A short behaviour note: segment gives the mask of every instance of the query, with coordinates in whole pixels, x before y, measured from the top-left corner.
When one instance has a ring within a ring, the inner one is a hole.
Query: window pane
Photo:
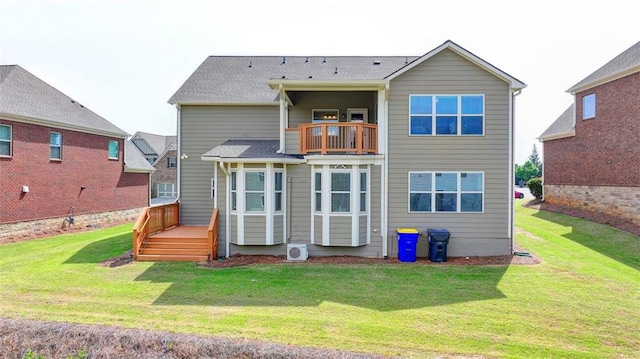
[[[264,191],[264,172],[245,172],[245,182],[246,180],[245,186],[247,191]]]
[[[410,108],[411,114],[432,114],[432,96],[410,96],[410,102],[411,100]]]
[[[316,193],[315,196],[315,210],[316,212],[320,212],[322,209],[322,194],[320,193]]]
[[[360,212],[365,212],[367,207],[366,206],[366,193],[360,193]]]
[[[482,194],[478,193],[462,193],[461,196],[461,212],[482,212]]]
[[[7,126],[0,126],[0,140],[11,140],[11,127]]]
[[[50,145],[55,146],[60,146],[61,144],[61,134],[59,133],[51,133],[50,136]]]
[[[282,183],[283,173],[279,172],[276,172],[275,175],[275,190],[277,191],[281,191],[283,187],[282,188]]]
[[[457,99],[459,98],[456,96],[437,96],[436,101],[436,114],[457,114],[458,112]]]
[[[431,116],[411,116],[411,122],[410,127],[411,125],[410,133],[414,135],[432,135],[432,120]]]
[[[261,193],[246,193],[246,211],[249,212],[253,212],[257,211],[260,212],[264,211],[264,195]]]
[[[457,194],[449,193],[436,193],[435,200],[436,211],[455,212],[457,209]]]
[[[483,100],[482,96],[461,96],[461,114],[483,114]]]
[[[232,192],[231,195],[231,207],[233,211],[237,210],[237,196],[236,192]]]
[[[457,117],[453,116],[436,116],[436,134],[441,135],[453,134],[457,134]]]
[[[461,173],[461,191],[482,191],[483,173]]]
[[[432,183],[432,177],[431,173],[410,173],[410,192],[421,191],[431,191]]]
[[[436,173],[436,180],[435,187],[436,191],[457,191],[457,173]]]
[[[332,193],[331,202],[331,212],[350,212],[350,193]]]
[[[431,194],[427,193],[410,193],[410,211],[430,212],[432,207],[431,204]]]
[[[596,102],[596,98],[595,94],[591,94],[584,97],[583,98],[583,119],[587,119],[595,117],[596,105],[595,100]]]
[[[0,155],[4,156],[8,156],[11,154],[10,151],[11,147],[10,142],[6,142],[2,141],[1,143],[0,141]]]
[[[282,211],[282,193],[275,193],[275,211]]]
[[[235,172],[231,172],[231,190],[235,191],[237,187],[236,188],[237,183],[236,179],[237,173]]]
[[[331,179],[332,181],[331,186],[331,190],[334,191],[350,191],[350,173],[331,173]]]
[[[483,133],[483,116],[462,116],[462,134],[477,134],[479,135]]]
[[[61,157],[61,148],[59,147],[51,147],[50,154],[50,158],[55,159],[60,159]]]
[[[316,173],[315,174],[315,185],[314,187],[315,191],[321,191],[322,186],[321,185],[322,174],[318,172]]]
[[[109,158],[118,158],[118,141],[113,140],[109,140],[108,154]]]
[[[360,173],[360,191],[366,191],[367,189],[367,173]]]

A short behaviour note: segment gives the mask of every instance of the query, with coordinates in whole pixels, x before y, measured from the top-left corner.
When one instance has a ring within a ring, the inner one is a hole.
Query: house
[[[446,228],[452,236],[447,248],[450,256],[486,256],[511,254],[513,233],[513,102],[525,84],[450,40],[422,56],[212,56],[207,58],[169,100],[178,111],[178,189],[181,225],[207,226],[216,208],[219,224],[218,252],[225,256],[236,254],[286,254],[288,249],[313,256],[350,255],[369,257],[397,257],[397,228],[411,227],[425,234],[429,228]],[[418,242],[418,256],[426,256],[426,235]]]
[[[544,198],[546,202],[619,216],[640,224],[640,168],[637,164],[640,159],[640,147],[638,143],[640,136],[640,41],[567,90],[574,98],[573,102],[538,139],[543,142],[544,156]]]
[[[126,133],[108,121],[17,65],[1,65],[0,70],[0,202],[2,206],[0,213],[0,233],[4,236],[25,234],[30,232],[58,228],[62,225],[94,225],[125,216],[130,217],[149,204],[149,174],[153,169],[127,139]]]
[[[131,138],[131,140],[148,161],[155,169],[151,176],[151,198],[175,198],[177,195],[177,168],[176,145],[176,136],[165,136],[137,131]]]

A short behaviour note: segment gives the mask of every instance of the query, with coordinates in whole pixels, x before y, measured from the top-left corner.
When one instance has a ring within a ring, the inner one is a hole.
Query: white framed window
[[[367,171],[360,171],[360,194],[359,198],[360,206],[360,212],[364,214],[367,210],[367,192],[368,186]]]
[[[484,95],[479,94],[455,95],[409,94],[409,134],[413,136],[430,135],[467,136],[480,135],[484,135]]]
[[[265,171],[245,171],[245,212],[257,212],[261,213],[265,212]]]
[[[167,167],[170,168],[176,168],[177,164],[177,158],[175,157],[170,157],[172,156],[168,157],[167,158]]]
[[[231,211],[235,212],[236,210],[237,212],[237,171],[232,171],[230,172],[231,182],[230,186],[231,200]]]
[[[351,212],[351,172],[343,172],[333,171],[331,174],[331,213],[346,213]]]
[[[274,212],[282,212],[283,208],[283,171],[277,169],[274,174]]]
[[[347,111],[347,120],[350,122],[356,122],[360,123],[360,122],[364,123],[368,122],[368,109],[366,108],[348,108]]]
[[[409,212],[483,212],[484,208],[483,202],[484,196],[484,172],[409,172],[408,180],[409,182],[409,194],[408,198],[409,208]]]
[[[587,95],[582,98],[582,118],[583,120],[588,119],[595,118],[596,114],[596,95],[597,94],[594,93]]]
[[[318,213],[322,211],[322,172],[320,171],[314,171],[314,207],[314,211]]]
[[[50,159],[59,160],[61,160],[62,134],[61,133],[55,132],[51,132],[50,135]]]
[[[173,197],[177,195],[176,188],[176,184],[174,183],[157,183],[157,196],[160,197]]]
[[[119,159],[119,141],[117,140],[109,140],[108,145],[108,158],[111,159]]]
[[[12,157],[12,126],[8,125],[4,125],[0,124],[0,157]]]

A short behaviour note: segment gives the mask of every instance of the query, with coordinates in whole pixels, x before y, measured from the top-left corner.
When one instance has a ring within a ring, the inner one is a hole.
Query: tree
[[[529,160],[523,165],[521,166],[516,165],[515,174],[518,181],[522,180],[526,183],[528,181],[532,178],[538,177],[539,172],[539,168],[535,166],[535,164]]]
[[[536,144],[533,144],[533,148],[531,153],[528,159],[538,170],[537,176],[541,176],[542,174],[542,163],[539,157],[538,150],[537,152]]]

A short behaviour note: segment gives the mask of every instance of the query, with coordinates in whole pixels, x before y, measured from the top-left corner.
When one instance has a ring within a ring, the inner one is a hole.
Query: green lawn
[[[0,246],[0,316],[100,324],[263,340],[299,345],[408,357],[431,357],[437,355],[481,355],[494,358],[523,357],[640,358],[640,238],[608,227],[569,217],[520,207],[517,200],[516,225],[532,234],[517,234],[517,242],[542,259],[542,264],[531,266],[424,266],[412,264],[396,265],[267,265],[220,269],[202,268],[190,263],[136,263],[116,268],[99,267],[98,262],[122,253],[131,248],[131,224],[84,233]]]

